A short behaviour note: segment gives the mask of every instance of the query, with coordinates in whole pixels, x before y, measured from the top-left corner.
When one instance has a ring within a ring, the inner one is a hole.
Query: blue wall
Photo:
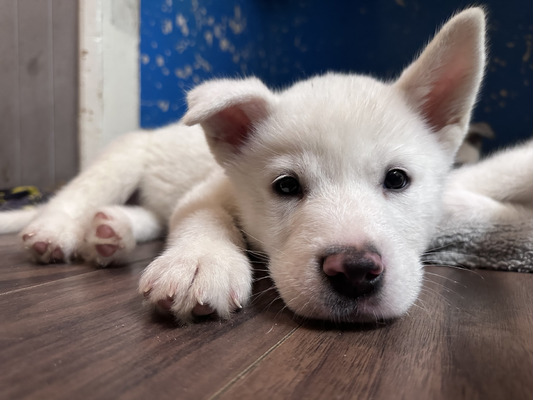
[[[406,66],[434,33],[437,27],[455,11],[470,5],[473,1],[447,0],[364,0],[358,1],[280,0],[141,0],[141,126],[147,128],[157,127],[179,119],[186,110],[184,92],[203,80],[216,77],[258,76],[272,87],[284,87],[299,79],[330,70],[369,73],[382,78],[393,78]],[[490,56],[485,84],[473,120],[489,122],[498,137],[485,148],[493,148],[532,135],[532,0],[499,1],[486,2],[489,18]]]

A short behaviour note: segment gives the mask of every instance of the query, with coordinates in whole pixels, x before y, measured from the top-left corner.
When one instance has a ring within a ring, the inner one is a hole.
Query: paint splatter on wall
[[[470,5],[471,1],[371,0],[326,2],[318,0],[141,0],[140,62],[141,76],[141,127],[154,128],[179,119],[186,110],[185,92],[200,82],[215,77],[233,77],[256,75],[272,87],[284,87],[299,79],[327,71],[371,73],[375,76],[386,79],[393,79],[422,47],[440,24],[455,11]],[[501,2],[494,0],[486,3],[489,14],[490,56],[484,88],[473,120],[489,122],[498,138],[486,147],[492,148],[532,134],[532,1]]]

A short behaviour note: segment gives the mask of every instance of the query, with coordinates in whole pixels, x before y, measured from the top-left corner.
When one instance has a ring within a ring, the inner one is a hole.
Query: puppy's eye
[[[282,175],[275,180],[272,185],[274,192],[280,196],[289,197],[294,197],[302,195],[302,188],[299,181],[296,177],[288,175]]]
[[[405,188],[410,182],[410,180],[406,172],[400,169],[390,169],[386,174],[383,185],[386,189],[391,190],[400,190]]]

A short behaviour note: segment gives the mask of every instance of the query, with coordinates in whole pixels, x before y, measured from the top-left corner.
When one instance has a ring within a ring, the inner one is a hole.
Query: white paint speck
[[[186,65],[182,68],[176,68],[174,71],[175,75],[179,78],[181,79],[185,79],[189,78],[192,74],[193,73],[193,69],[191,65]]]
[[[182,53],[192,44],[192,42],[186,39],[180,41],[176,44],[175,49],[176,51],[181,54]]]
[[[212,69],[212,65],[199,54],[197,52],[195,55],[195,61],[194,68],[197,69],[201,69],[205,71],[206,72],[210,72]]]
[[[221,51],[229,51],[231,44],[228,39],[224,38],[221,38],[219,42],[219,46]]]
[[[204,34],[204,38],[207,44],[211,47],[213,43],[213,33],[210,31],[206,31]]]
[[[183,36],[186,37],[189,35],[189,29],[187,24],[187,20],[183,15],[179,13],[176,17],[176,24],[180,29]]]
[[[157,102],[157,105],[163,112],[167,112],[169,108],[169,102],[165,100],[161,100]]]
[[[219,24],[218,24],[213,27],[214,36],[219,39],[223,38],[224,34],[224,30],[222,26]]]
[[[233,18],[229,20],[228,24],[230,28],[235,35],[237,35],[241,33],[245,30],[246,24],[246,19],[243,18],[242,15],[239,5],[234,6],[234,16]]]
[[[173,24],[171,20],[167,19],[163,19],[162,24],[161,30],[164,35],[168,35],[168,34],[172,33],[173,29]]]
[[[145,54],[141,54],[140,59],[142,64],[146,65],[147,64],[150,62],[150,58],[149,55]]]

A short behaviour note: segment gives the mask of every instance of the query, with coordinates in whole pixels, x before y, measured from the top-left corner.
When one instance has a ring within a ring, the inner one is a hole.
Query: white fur
[[[514,225],[520,224],[532,219],[533,187],[533,151],[532,140],[515,147],[501,151],[475,164],[469,165],[454,171],[450,174],[444,196],[444,218],[451,220],[463,221],[467,224],[475,224],[479,226]]]
[[[423,272],[420,261],[440,218],[442,192],[456,152],[465,135],[483,73],[485,53],[483,11],[475,8],[462,12],[447,23],[419,57],[395,82],[389,83],[358,75],[328,74],[305,80],[282,92],[272,92],[257,79],[217,80],[200,85],[188,94],[189,109],[182,122],[151,133],[133,133],[120,140],[93,165],[62,190],[20,234],[26,249],[41,263],[60,258],[68,260],[78,253],[88,260],[104,265],[121,259],[138,242],[157,237],[167,226],[169,230],[167,249],[147,267],[138,285],[148,302],[184,320],[200,314],[215,312],[224,317],[246,304],[251,292],[252,273],[246,253],[246,243],[269,258],[269,271],[287,306],[304,317],[346,321],[359,321],[400,316],[413,304],[420,290]],[[338,246],[360,248],[370,245],[377,251],[384,265],[383,284],[378,292],[360,298],[345,298],[331,289],[321,268],[321,258],[327,249]],[[303,188],[303,196],[284,198],[274,193],[272,184],[280,175],[297,176]],[[394,167],[406,171],[411,180],[406,190],[390,191],[383,186],[385,174]],[[142,209],[125,208],[121,205],[135,190],[139,190]],[[101,245],[112,245],[113,254],[104,256]],[[101,238],[110,228],[116,234]]]

